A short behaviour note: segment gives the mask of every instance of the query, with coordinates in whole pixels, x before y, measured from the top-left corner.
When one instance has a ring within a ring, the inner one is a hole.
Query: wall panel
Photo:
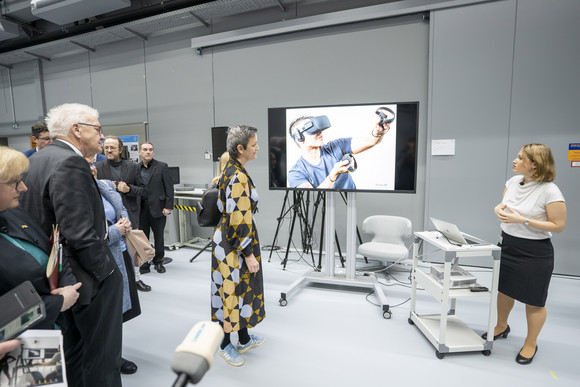
[[[261,148],[258,159],[248,164],[248,170],[257,186],[260,194],[260,213],[258,217],[262,244],[271,244],[277,224],[276,219],[282,207],[285,192],[268,190],[267,117],[267,109],[271,107],[407,101],[420,101],[419,154],[424,155],[428,51],[428,24],[422,21],[397,25],[384,21],[324,31],[312,31],[294,36],[280,37],[214,49],[215,94],[216,120],[218,125],[246,124],[256,126],[259,130],[258,137]],[[417,229],[422,228],[423,201],[424,157],[419,156],[418,194],[357,194],[359,224],[370,214],[392,214],[409,217]],[[336,198],[336,224],[343,251],[346,247],[345,227],[346,219],[346,207],[341,199]],[[286,246],[289,225],[287,221],[278,244]],[[294,241],[300,247],[299,232],[295,232]]]

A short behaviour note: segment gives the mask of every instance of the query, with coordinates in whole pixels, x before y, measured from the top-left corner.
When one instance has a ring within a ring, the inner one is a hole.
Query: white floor
[[[539,349],[532,365],[520,366],[514,360],[526,335],[524,307],[517,303],[510,319],[511,333],[508,338],[495,341],[491,355],[487,357],[480,352],[448,354],[441,360],[436,358],[435,349],[416,327],[408,324],[411,291],[408,282],[409,271],[406,266],[390,271],[394,277],[379,276],[392,309],[392,319],[384,319],[380,308],[371,303],[377,301],[369,291],[312,285],[303,287],[289,297],[287,307],[279,304],[280,294],[310,268],[293,253],[286,269],[282,270],[281,259],[275,252],[268,263],[268,252],[264,252],[263,262],[267,318],[251,332],[267,339],[265,344],[244,354],[245,364],[241,367],[232,367],[217,355],[212,367],[198,384],[202,386],[270,386],[285,387],[308,386],[432,385],[439,386],[580,386],[580,380],[580,296],[580,279],[553,277],[548,300],[548,319],[538,342]],[[166,266],[167,272],[161,275],[153,271],[141,278],[154,289],[148,293],[140,293],[142,315],[124,325],[124,357],[138,363],[139,369],[135,375],[123,375],[124,387],[172,385],[176,377],[170,368],[175,349],[196,322],[210,319],[210,252],[205,252],[192,263],[188,260],[198,251],[189,247],[166,252],[174,261]],[[458,300],[456,314],[478,333],[486,332],[489,300],[483,297]],[[418,293],[417,308],[418,313],[438,313],[437,303],[423,291]],[[476,269],[477,281],[484,284],[491,276],[487,269]],[[234,333],[232,342],[238,340]]]

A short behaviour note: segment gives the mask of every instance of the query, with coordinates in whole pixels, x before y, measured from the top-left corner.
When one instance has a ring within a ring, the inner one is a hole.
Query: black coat
[[[101,282],[117,269],[117,265],[104,241],[106,233],[106,219],[99,191],[86,160],[65,143],[57,140],[30,157],[30,167],[23,179],[29,190],[21,195],[21,205],[40,225],[46,235],[50,235],[53,224],[59,224],[65,254],[68,259],[74,276],[83,284],[79,290],[80,296],[76,304],[88,305],[97,293]]]
[[[174,203],[174,184],[170,174],[168,166],[166,163],[153,159],[149,164],[150,174],[148,182],[144,182],[146,192],[142,199],[147,199],[147,207],[151,214],[155,218],[164,217],[162,211],[164,208],[173,209]],[[139,162],[139,170],[144,167],[143,162]],[[142,208],[142,211],[146,211],[147,208]]]
[[[124,182],[130,187],[130,191],[127,193],[122,193],[118,191],[122,198],[123,204],[127,210],[133,229],[139,229],[139,218],[141,202],[141,196],[146,192],[139,172],[139,168],[137,164],[128,160],[122,160],[121,167],[120,181]],[[98,179],[103,179],[114,180],[111,170],[110,164],[108,160],[104,160],[96,164],[97,170],[97,175]]]
[[[33,256],[4,237],[0,235],[0,295],[4,294],[27,280],[31,282],[45,304],[47,316],[35,329],[54,329],[54,323],[59,315],[63,300],[63,296],[50,294],[50,286],[46,274],[46,270]],[[0,233],[32,243],[49,255],[50,243],[48,238],[33,219],[21,208],[17,208],[0,212]],[[64,260],[62,270],[59,274],[59,287],[75,284],[77,282],[66,260]]]

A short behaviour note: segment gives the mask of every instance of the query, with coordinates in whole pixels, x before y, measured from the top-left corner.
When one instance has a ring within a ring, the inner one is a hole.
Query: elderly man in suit
[[[49,235],[53,225],[59,224],[65,254],[76,278],[82,284],[78,301],[65,315],[66,324],[63,328],[68,386],[99,387],[121,387],[120,371],[122,332],[122,276],[106,244],[107,232],[107,223],[100,194],[85,157],[100,152],[103,137],[97,111],[89,106],[78,104],[64,104],[51,109],[48,113],[46,120],[51,137],[56,141],[30,157],[30,167],[24,179],[28,189],[22,200],[22,207],[38,221],[45,233]]]
[[[155,255],[152,261],[158,273],[165,273],[166,270],[163,264],[164,252],[164,230],[166,223],[166,217],[170,214],[174,204],[174,184],[169,172],[168,164],[154,159],[154,148],[152,143],[145,142],[141,145],[139,153],[142,160],[139,164],[140,175],[145,187],[146,194],[142,198],[140,222],[140,227],[149,238],[150,230],[153,230],[155,250]],[[143,274],[150,272],[150,264],[146,263],[141,266],[140,271]]]

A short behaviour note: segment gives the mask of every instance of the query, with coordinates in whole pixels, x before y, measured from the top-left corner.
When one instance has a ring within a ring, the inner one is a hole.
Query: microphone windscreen
[[[183,341],[176,349],[174,358],[171,365],[172,370],[178,374],[188,374],[190,381],[194,384],[198,382],[212,365],[214,355],[224,336],[223,330],[219,324],[208,321],[203,321],[195,324]]]
[[[174,372],[179,375],[183,374],[187,375],[190,383],[197,384],[209,369],[211,364],[203,357],[197,354],[185,352],[177,352],[174,356],[171,367]]]

